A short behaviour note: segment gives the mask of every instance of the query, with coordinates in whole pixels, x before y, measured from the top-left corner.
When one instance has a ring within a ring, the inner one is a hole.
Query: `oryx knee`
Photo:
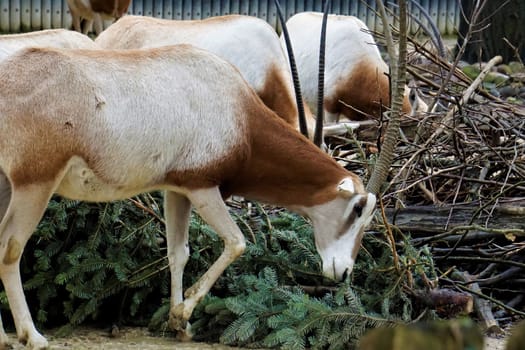
[[[21,243],[12,236],[8,240],[7,244],[2,262],[4,263],[2,264],[9,265],[15,263],[18,261],[22,253],[23,248]]]
[[[237,237],[233,238],[227,242],[225,242],[225,245],[229,250],[234,257],[238,257],[243,254],[246,248],[246,244],[245,240],[243,236],[239,237]]]

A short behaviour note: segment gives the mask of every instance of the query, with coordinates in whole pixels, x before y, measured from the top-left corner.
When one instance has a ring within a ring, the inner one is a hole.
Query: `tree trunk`
[[[525,11],[525,1],[521,0],[496,1],[492,0],[487,0],[482,8],[478,22],[474,24],[471,38],[468,42],[465,52],[462,59],[471,63],[486,61],[497,55],[501,55],[504,62],[520,60],[525,60]],[[458,42],[458,49],[463,44],[477,0],[462,0],[461,3],[465,16],[461,16],[459,29]]]

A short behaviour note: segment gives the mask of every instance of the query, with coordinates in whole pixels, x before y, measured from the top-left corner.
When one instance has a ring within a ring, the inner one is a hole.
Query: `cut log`
[[[481,210],[476,204],[465,204],[453,206],[448,205],[440,207],[434,206],[413,206],[401,209],[393,209],[387,208],[386,213],[389,223],[395,225],[402,231],[410,234],[414,237],[423,235],[443,233],[452,230],[456,227],[463,227],[470,226],[480,228],[470,230],[464,239],[468,239],[472,237],[479,239],[479,235],[493,235],[509,233],[518,236],[525,236],[525,215],[522,214],[525,209],[525,198],[513,199],[500,200],[494,208],[490,207],[485,210]],[[492,229],[487,231],[485,227]]]
[[[473,310],[473,296],[469,294],[460,292],[445,288],[441,289],[427,290],[417,290],[413,291],[413,295],[424,304],[424,305],[433,309],[442,317],[447,318],[452,318],[461,315],[469,315]]]

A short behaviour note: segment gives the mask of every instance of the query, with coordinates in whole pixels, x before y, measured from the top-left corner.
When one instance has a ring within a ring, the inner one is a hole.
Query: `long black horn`
[[[417,2],[413,0],[409,0],[413,5],[418,8],[420,12],[427,21],[427,22],[430,27],[430,29],[422,23],[423,22],[410,12],[409,14],[412,20],[414,20],[425,32],[429,37],[434,45],[437,49],[440,57],[445,58],[447,54],[443,40],[439,30],[436,24],[427,11]],[[391,2],[387,3],[396,8],[400,6]]]
[[[274,0],[279,18],[281,23],[282,28],[282,32],[284,37],[287,49],[290,66],[293,82],[298,112],[298,117],[300,132],[308,138],[308,131],[304,109],[299,79],[295,60],[292,47],[291,42],[282,11],[278,0]]]
[[[318,101],[315,133],[314,138],[314,142],[317,146],[321,146],[323,142],[323,130],[324,108],[324,83],[325,61],[326,33],[328,11],[330,4],[330,0],[327,0],[325,3],[321,31],[319,58],[318,92]]]
[[[411,0],[411,3],[416,6],[427,20],[427,21],[430,26],[431,32],[426,27],[419,23],[429,35],[434,44],[438,49],[438,51],[441,57],[444,58],[446,57],[446,50],[439,30],[437,26],[429,14],[420,4],[415,1]]]

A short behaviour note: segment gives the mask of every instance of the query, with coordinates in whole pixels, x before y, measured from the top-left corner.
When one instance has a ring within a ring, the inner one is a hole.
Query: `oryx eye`
[[[411,103],[414,103],[416,100],[416,93],[413,88],[412,90],[411,88],[409,95],[409,99]]]
[[[363,209],[363,207],[361,205],[357,204],[354,207],[354,209],[358,217],[361,217]]]

